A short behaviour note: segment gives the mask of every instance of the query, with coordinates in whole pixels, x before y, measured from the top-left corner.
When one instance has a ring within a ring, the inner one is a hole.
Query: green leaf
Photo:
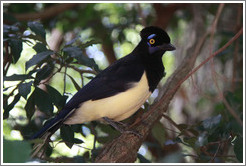
[[[235,140],[234,151],[236,155],[236,158],[241,162],[243,162],[243,146],[244,148],[243,142],[243,138],[241,137],[239,137]]]
[[[35,46],[33,46],[33,49],[37,52],[35,53],[39,53],[42,52],[47,51],[46,45],[42,43],[38,42],[38,44],[37,42]]]
[[[26,111],[26,115],[28,119],[31,119],[35,111],[35,93],[33,92],[29,97],[27,100],[25,107],[24,107]]]
[[[11,31],[11,33],[20,31],[20,28],[18,27],[19,23],[16,23],[12,25],[8,25],[4,24],[3,26],[5,34],[6,33],[10,33]],[[10,36],[13,35],[12,33]]]
[[[51,74],[54,68],[54,66],[51,62],[51,65],[50,63],[45,65],[40,69],[39,70],[36,75],[35,82],[34,81],[35,85],[38,85],[40,82],[41,81],[49,77]]]
[[[49,94],[52,101],[56,106],[58,109],[59,110],[63,108],[66,102],[66,98],[67,100],[68,96],[63,96],[54,88],[48,85],[46,85],[46,86],[48,93]]]
[[[82,57],[83,55],[82,50],[80,48],[76,47],[67,47],[63,48],[63,51],[68,55],[74,58],[79,59],[81,55]]]
[[[80,44],[80,48],[84,48],[83,49],[87,47],[92,46],[92,45],[102,43],[98,41],[97,41],[93,39],[94,40],[91,40],[81,45]]]
[[[40,110],[41,111],[49,115],[52,115],[53,111],[53,107],[49,94],[41,89],[37,87],[36,87],[34,91],[35,97],[35,104]]]
[[[90,67],[96,70],[97,71],[99,71],[98,65],[95,63],[94,59],[90,58],[87,58],[89,57],[83,55],[82,50],[78,47],[65,47],[63,50],[65,53],[71,57],[72,57],[78,60],[79,63],[86,66]]]
[[[72,76],[68,75],[66,76],[70,76],[69,77],[73,83],[77,91],[79,91],[81,88],[77,83]]]
[[[14,65],[19,59],[23,48],[22,41],[18,39],[14,39],[12,38],[8,40],[10,45],[11,51],[13,61]]]
[[[61,137],[65,143],[69,148],[72,148],[74,139],[74,133],[70,126],[66,125],[63,125],[60,129],[60,133]]]
[[[46,33],[42,24],[38,22],[28,22],[28,26],[35,34],[41,36],[44,40],[46,37]]]
[[[84,142],[83,140],[76,138],[74,138],[73,141],[73,143],[78,144],[80,144]]]
[[[214,117],[209,118],[203,121],[202,124],[204,128],[209,130],[215,127],[217,127],[221,120],[221,116],[222,117],[220,113],[219,115],[218,115]]]
[[[23,83],[18,86],[18,90],[20,95],[26,99],[27,95],[29,94],[31,90],[31,86],[33,82],[34,81],[31,81],[27,83]]]
[[[12,141],[4,139],[3,140],[3,162],[6,163],[22,163],[27,162],[30,156],[31,152],[31,145],[26,141]]]
[[[26,70],[30,67],[37,64],[42,61],[44,60],[51,55],[55,53],[54,52],[50,50],[46,50],[48,51],[41,52],[33,56],[30,60],[26,62]]]
[[[33,70],[31,71],[27,74],[21,74],[17,75],[19,74],[14,74],[10,76],[4,76],[3,79],[5,81],[20,81],[31,78],[31,75],[39,70]]]
[[[80,36],[78,36],[73,39],[69,41],[64,45],[66,46],[70,46],[78,40],[80,39]]]
[[[71,125],[72,130],[77,133],[82,133],[82,124],[73,124],[75,125]]]
[[[137,157],[140,161],[140,163],[150,163],[152,162],[147,159],[142,155],[138,153],[137,156]]]
[[[163,126],[160,122],[159,122],[155,123],[155,124],[152,129],[152,134],[154,138],[156,138],[160,145],[162,146],[165,141],[165,130]]]
[[[29,34],[25,36],[25,38],[23,38],[26,43],[28,41],[28,42],[31,42],[31,41],[29,41],[29,39],[33,39],[33,40],[40,41],[41,43],[44,43],[45,45],[47,45],[47,43],[45,39],[38,35],[34,35],[34,34]],[[28,39],[28,40],[25,40],[25,38]]]
[[[191,147],[195,149],[196,148],[197,138],[195,137],[184,137],[184,139],[183,139],[185,143],[188,143]]]
[[[29,78],[29,75],[25,74],[21,74],[17,75],[18,74],[14,74],[10,76],[4,76],[3,79],[5,81],[19,81],[24,80]]]
[[[5,107],[7,108],[4,108],[3,119],[5,119],[9,117],[9,113],[13,108],[15,105],[19,100],[21,96],[19,95],[21,94],[16,94],[13,100],[10,104]]]

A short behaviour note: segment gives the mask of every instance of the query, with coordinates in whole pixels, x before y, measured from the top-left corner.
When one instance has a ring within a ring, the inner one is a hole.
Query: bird
[[[79,90],[65,105],[49,123],[45,124],[41,130],[34,134],[30,139],[43,138],[47,138],[54,134],[63,124],[68,125],[79,124],[99,120],[105,121],[120,131],[123,132],[121,128],[118,127],[117,123],[133,115],[145,102],[156,88],[158,84],[165,74],[165,69],[163,65],[162,58],[163,54],[167,51],[172,51],[176,49],[175,46],[170,43],[170,38],[166,31],[156,26],[150,26],[143,28],[140,32],[141,40],[131,53],[116,61],[97,75],[88,83]]]

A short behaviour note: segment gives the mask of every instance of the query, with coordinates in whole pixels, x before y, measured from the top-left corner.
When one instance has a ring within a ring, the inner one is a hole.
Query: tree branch
[[[106,144],[103,148],[100,154],[96,157],[96,162],[134,162],[136,159],[138,150],[149,133],[153,125],[160,119],[163,114],[168,108],[170,102],[181,84],[195,72],[203,65],[225,49],[242,34],[242,29],[227,43],[221,48],[215,52],[207,59],[192,71],[195,61],[204,42],[209,32],[205,33],[204,27],[201,27],[203,20],[201,16],[202,12],[199,10],[200,5],[193,5],[192,7],[194,11],[194,27],[193,32],[196,32],[195,38],[192,46],[187,52],[187,56],[183,60],[180,65],[176,70],[169,78],[163,88],[163,94],[160,100],[153,105],[151,107],[149,111],[142,116],[145,118],[141,118],[141,120],[134,124],[134,130],[142,135],[143,137],[139,137],[128,133],[124,133],[115,139],[111,142]]]
[[[41,19],[42,20],[51,18],[67,10],[75,7],[79,5],[76,3],[71,3],[67,4],[65,3],[61,3],[63,4],[59,4],[51,6],[46,8],[42,11],[37,13],[36,12],[30,13],[17,14],[13,14],[14,17],[20,21],[25,21]]]

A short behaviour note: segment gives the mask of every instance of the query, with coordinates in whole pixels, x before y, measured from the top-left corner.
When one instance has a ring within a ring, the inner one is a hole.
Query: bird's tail
[[[50,137],[60,128],[63,123],[63,121],[59,120],[56,117],[49,122],[39,131],[30,138],[31,140],[38,139],[34,141],[33,151],[31,157],[34,158],[34,157],[41,158],[44,154],[46,148],[50,141]]]
[[[75,109],[71,110],[67,109],[69,110],[64,110],[58,113],[57,116],[45,124],[44,127],[30,138],[32,140],[39,138],[43,141],[39,142],[41,141],[36,141],[38,142],[34,144],[33,149],[32,157],[35,157],[42,158],[43,153],[44,154],[45,148],[45,146],[46,148],[50,141],[50,137],[62,126],[64,121],[75,111]]]

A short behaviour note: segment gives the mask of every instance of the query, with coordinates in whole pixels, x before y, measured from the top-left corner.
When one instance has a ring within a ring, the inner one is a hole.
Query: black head
[[[151,54],[158,53],[162,53],[162,54],[166,51],[171,51],[175,50],[175,48],[170,42],[170,38],[166,32],[160,28],[159,27],[151,26],[143,29],[140,33],[140,35],[143,41],[146,42],[147,46],[149,49],[149,53]]]

